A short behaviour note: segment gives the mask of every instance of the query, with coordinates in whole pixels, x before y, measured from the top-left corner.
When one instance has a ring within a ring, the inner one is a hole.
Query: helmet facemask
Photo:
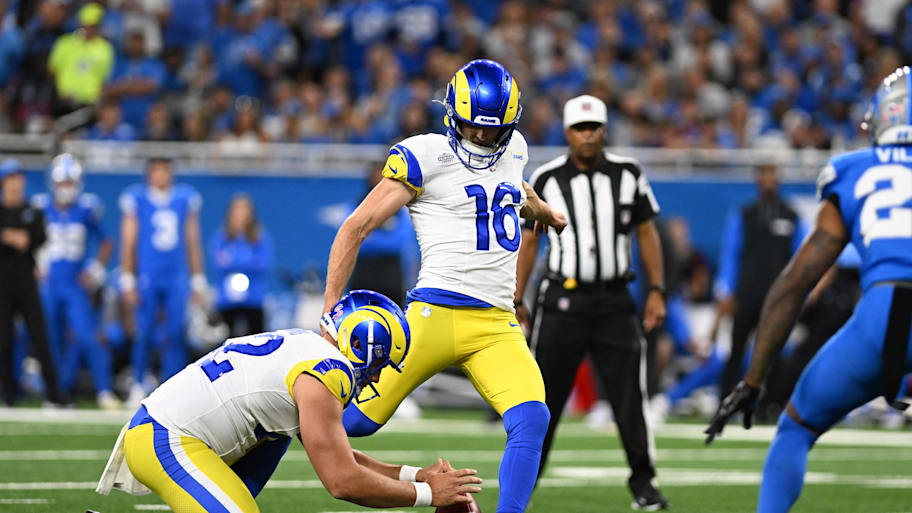
[[[49,188],[52,192],[55,202],[62,205],[69,205],[75,202],[83,188],[82,178],[83,172],[82,168],[79,162],[70,154],[61,154],[54,158],[48,171],[47,179]]]
[[[350,362],[354,371],[354,389],[353,396],[357,404],[378,397],[380,392],[374,387],[372,378],[388,366],[399,372],[409,347],[410,333],[405,316],[396,304],[381,294],[371,291],[357,290],[343,297],[320,321],[322,327],[336,342],[339,350]],[[366,387],[371,388],[375,394],[361,399],[360,392]]]
[[[471,61],[457,71],[447,87],[445,98],[441,101],[446,111],[444,122],[449,145],[464,166],[472,170],[483,170],[492,168],[504,154],[521,115],[520,92],[513,76],[500,64],[494,61],[481,59]],[[491,146],[481,146],[468,140],[463,133],[463,126],[482,127],[495,127],[500,129]]]

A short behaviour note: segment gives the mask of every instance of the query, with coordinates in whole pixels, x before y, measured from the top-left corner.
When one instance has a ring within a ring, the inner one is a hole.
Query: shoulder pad
[[[307,373],[320,380],[339,401],[344,406],[351,402],[354,386],[354,374],[349,364],[337,358],[327,357],[329,358],[315,359],[302,361],[293,366],[287,375],[285,381],[289,394],[293,396],[294,383],[300,373]]]

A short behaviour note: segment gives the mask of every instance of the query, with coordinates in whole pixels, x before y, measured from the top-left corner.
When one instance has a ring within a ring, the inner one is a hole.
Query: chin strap
[[[321,328],[325,331],[331,336],[333,340],[338,340],[338,333],[335,326],[330,314],[326,312],[320,319],[320,324]]]

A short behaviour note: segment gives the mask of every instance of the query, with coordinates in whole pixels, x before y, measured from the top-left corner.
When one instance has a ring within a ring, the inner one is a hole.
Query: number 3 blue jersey
[[[136,215],[138,223],[137,258],[137,274],[172,277],[187,273],[187,254],[185,250],[185,227],[188,216],[198,212],[202,203],[202,197],[191,187],[184,184],[174,184],[169,191],[162,193],[151,188],[144,184],[134,184],[127,188],[120,198],[119,202],[122,213]]]
[[[818,178],[818,198],[832,201],[839,209],[852,241],[862,258],[861,281],[864,290],[876,282],[895,280],[912,281],[912,148],[901,146],[882,146],[842,154],[832,158]]]
[[[33,206],[43,211],[47,232],[47,241],[42,249],[41,259],[42,265],[47,265],[48,281],[57,284],[75,282],[85,266],[88,246],[91,240],[100,241],[106,237],[101,224],[104,209],[95,194],[82,193],[73,204],[63,207],[58,206],[48,194],[38,194],[32,200]]]

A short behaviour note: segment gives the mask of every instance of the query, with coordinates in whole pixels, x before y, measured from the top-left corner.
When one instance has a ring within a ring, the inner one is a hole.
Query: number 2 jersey
[[[861,277],[862,288],[866,290],[874,283],[885,281],[912,281],[912,147],[896,146],[883,146],[850,152],[833,157],[818,177],[818,195],[820,199],[831,201],[838,207],[852,242],[862,258]]]
[[[271,433],[292,437],[299,433],[299,412],[292,394],[294,382],[301,373],[311,374],[322,382],[344,407],[351,401],[354,384],[354,373],[350,362],[331,344],[319,335],[310,331],[295,329],[266,333],[231,339],[166,381],[142,402],[151,417],[171,431],[203,441],[225,461],[231,464],[248,452],[265,434]]]
[[[175,184],[167,191],[159,191],[144,184],[135,184],[128,187],[118,200],[122,213],[136,215],[138,223],[137,254],[137,274],[173,278],[187,273],[187,255],[185,249],[185,226],[189,215],[198,213],[202,205],[202,199],[195,189],[185,184]]]
[[[425,134],[408,138],[391,148],[383,175],[403,183],[417,193],[408,206],[421,251],[421,266],[416,288],[409,292],[409,299],[450,306],[496,307],[512,312],[516,278],[517,253],[521,235],[519,212],[526,200],[523,184],[523,170],[528,160],[527,144],[519,132],[515,130],[504,153],[493,167],[483,170],[472,170],[463,165],[451,147],[446,136],[439,134]]]

